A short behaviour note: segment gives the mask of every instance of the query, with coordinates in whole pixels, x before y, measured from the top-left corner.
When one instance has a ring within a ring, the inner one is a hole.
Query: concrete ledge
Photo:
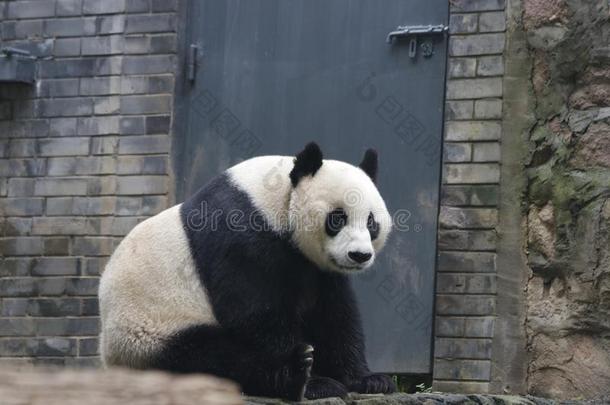
[[[483,395],[475,394],[469,395],[445,393],[424,393],[412,394],[398,393],[390,395],[374,395],[352,394],[344,400],[337,398],[330,398],[318,400],[306,401],[301,403],[305,405],[398,405],[520,405],[565,405],[588,404],[598,404],[609,403],[602,401],[557,401],[529,396]],[[255,397],[244,397],[245,403],[249,405],[279,405],[288,403],[279,399]]]

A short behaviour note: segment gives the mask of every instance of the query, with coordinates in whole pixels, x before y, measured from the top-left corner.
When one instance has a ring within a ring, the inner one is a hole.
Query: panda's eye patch
[[[341,208],[337,208],[328,214],[326,220],[325,229],[327,234],[332,237],[336,236],[340,231],[347,223],[348,217],[346,212]]]
[[[372,213],[369,213],[369,215],[367,221],[367,228],[370,234],[371,240],[375,240],[378,237],[379,233],[379,229],[380,227],[378,222],[376,222],[374,217]]]

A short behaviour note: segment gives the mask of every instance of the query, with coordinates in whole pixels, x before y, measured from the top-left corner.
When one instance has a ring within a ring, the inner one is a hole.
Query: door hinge
[[[421,44],[422,52],[425,58],[432,56],[434,52],[434,48],[432,40],[429,37],[436,36],[443,36],[447,34],[449,30],[449,27],[442,24],[439,25],[428,25],[406,26],[399,26],[388,34],[385,41],[390,44],[394,43],[395,39],[405,38],[409,37],[409,57],[414,58],[416,57],[418,45],[418,37],[427,37],[429,38]]]
[[[187,81],[194,82],[196,78],[197,68],[198,46],[194,44],[190,44],[188,49],[187,56],[187,64],[186,62],[187,70]]]

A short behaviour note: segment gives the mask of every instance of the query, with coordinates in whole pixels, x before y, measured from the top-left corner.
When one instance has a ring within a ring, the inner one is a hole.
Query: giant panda
[[[363,334],[358,310],[348,276],[369,268],[385,242],[391,227],[391,219],[385,204],[376,187],[377,155],[373,149],[367,150],[359,167],[335,160],[324,160],[319,146],[311,142],[296,156],[262,156],[243,161],[215,178],[186,201],[140,223],[119,244],[102,274],[99,290],[101,321],[100,352],[105,365],[164,370],[180,373],[209,373],[234,380],[240,384],[245,394],[300,400],[336,396],[343,397],[350,391],[365,393],[388,393],[396,390],[392,380],[386,375],[370,373],[365,359]]]

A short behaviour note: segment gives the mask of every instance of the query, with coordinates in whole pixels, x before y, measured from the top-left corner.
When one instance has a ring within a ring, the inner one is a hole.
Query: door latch
[[[386,40],[387,44],[393,44],[395,39],[397,39],[409,37],[409,57],[414,58],[416,57],[418,45],[418,37],[426,37],[444,35],[448,32],[449,27],[442,24],[438,25],[428,25],[406,26],[398,26],[395,30],[388,33]],[[433,55],[434,51],[433,41],[430,38],[421,44],[422,52],[425,57],[429,57]]]

